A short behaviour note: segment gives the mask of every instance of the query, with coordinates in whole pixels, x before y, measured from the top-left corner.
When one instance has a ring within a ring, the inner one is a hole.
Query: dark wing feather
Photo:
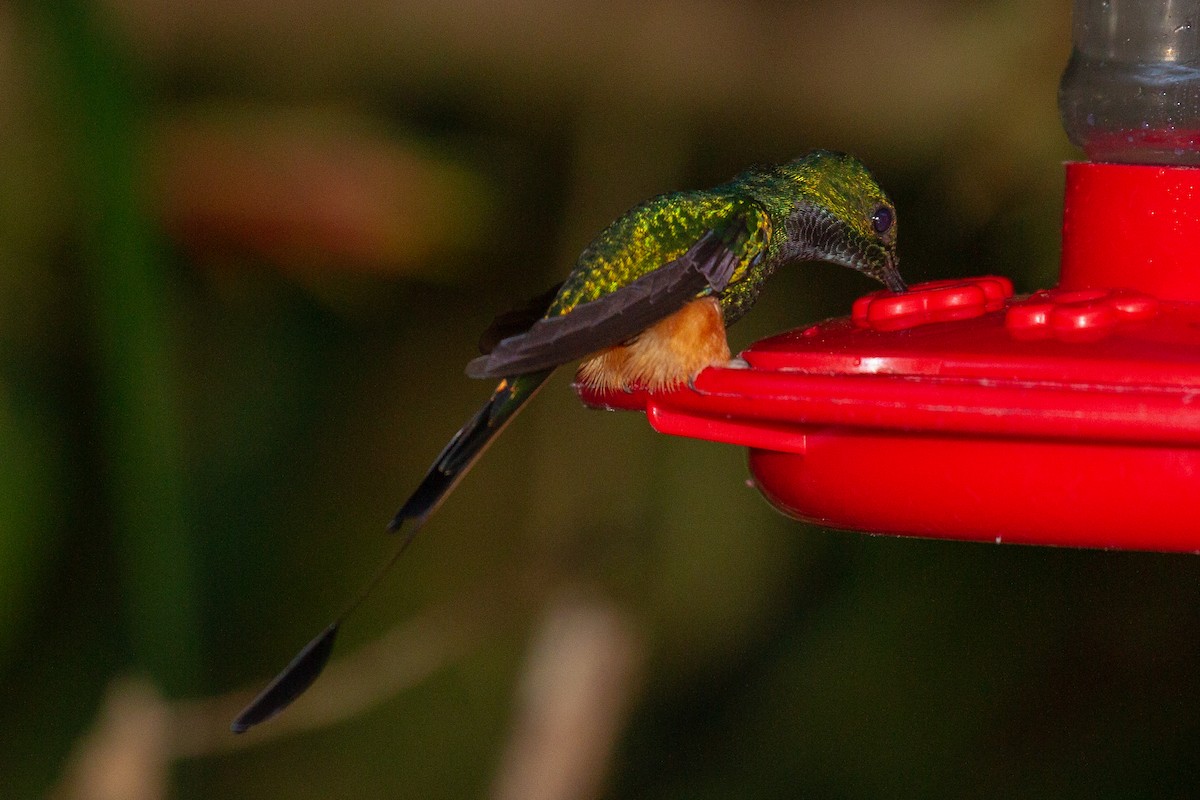
[[[483,354],[490,354],[502,340],[525,332],[540,319],[544,317],[564,283],[560,282],[543,293],[528,300],[520,306],[498,315],[479,338],[479,351]]]
[[[538,320],[525,333],[504,339],[487,355],[472,360],[466,368],[467,375],[473,378],[500,378],[548,369],[625,341],[678,310],[706,289],[722,291],[728,283],[740,260],[719,234],[710,231],[678,259],[663,265],[626,286],[596,300],[578,305],[567,314]]]

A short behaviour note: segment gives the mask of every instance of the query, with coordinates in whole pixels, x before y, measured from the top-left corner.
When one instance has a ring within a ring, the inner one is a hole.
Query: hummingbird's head
[[[907,288],[899,273],[896,249],[897,221],[894,205],[861,161],[851,155],[817,150],[781,166],[780,172],[794,188],[796,201],[786,220],[786,231],[796,257],[827,261],[855,269],[879,280],[892,291],[903,292]]]

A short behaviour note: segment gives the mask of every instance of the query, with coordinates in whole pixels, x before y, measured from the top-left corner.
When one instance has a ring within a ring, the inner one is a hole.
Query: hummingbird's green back
[[[709,190],[682,191],[660,195],[637,206],[614,221],[596,237],[580,255],[574,268],[547,312],[547,316],[560,315],[568,312],[580,303],[589,302],[611,293],[664,264],[680,257],[708,231],[721,228],[746,202],[729,189],[733,183]]]
[[[839,247],[879,248],[878,233],[871,230],[873,214],[881,207],[892,208],[889,200],[861,162],[851,156],[823,151],[816,151],[782,165],[752,167],[725,184],[709,189],[662,194],[635,207],[606,227],[584,250],[545,316],[564,315],[581,303],[594,301],[677,259],[708,232],[735,229],[740,264],[720,298],[727,325],[735,321],[753,305],[764,282],[784,261],[810,259],[842,260]]]

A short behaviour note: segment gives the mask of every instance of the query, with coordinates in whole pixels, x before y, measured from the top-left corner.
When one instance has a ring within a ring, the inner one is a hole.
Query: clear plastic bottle
[[[1089,160],[1137,164],[1200,165],[1200,0],[1075,0],[1072,21],[1073,50],[1059,88],[1059,104],[1064,126],[1071,141],[1082,148]]]

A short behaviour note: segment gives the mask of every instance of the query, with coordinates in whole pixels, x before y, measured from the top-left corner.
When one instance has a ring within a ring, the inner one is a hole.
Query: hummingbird
[[[897,293],[906,291],[896,256],[897,221],[894,205],[861,161],[847,154],[817,150],[782,164],[752,167],[726,183],[710,189],[672,192],[653,197],[616,219],[585,248],[565,281],[513,311],[500,315],[480,338],[481,355],[466,365],[468,377],[499,380],[490,398],[451,439],[386,528],[402,534],[396,549],[340,616],[312,640],[231,724],[238,734],[278,714],[313,683],[329,658],[340,624],[365,598],[492,441],[532,397],[557,367],[581,359],[576,382],[602,390],[668,390],[689,384],[702,369],[731,360],[725,329],[751,309],[765,283],[779,267],[793,262],[826,261],[865,273]]]

